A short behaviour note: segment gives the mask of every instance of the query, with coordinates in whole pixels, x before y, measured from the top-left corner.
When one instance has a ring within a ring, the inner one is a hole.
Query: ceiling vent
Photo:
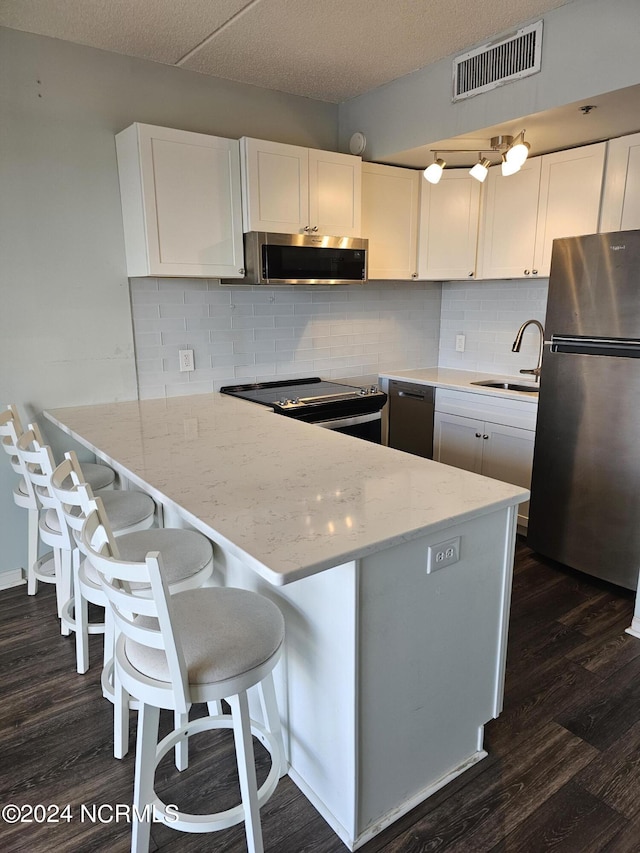
[[[543,20],[518,30],[515,34],[484,45],[454,59],[453,68],[453,102],[461,100],[490,90],[505,83],[531,75],[540,71],[541,63],[542,33]]]

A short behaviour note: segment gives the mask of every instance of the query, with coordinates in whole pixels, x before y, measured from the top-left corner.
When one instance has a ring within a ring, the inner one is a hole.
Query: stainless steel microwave
[[[367,280],[368,240],[363,238],[325,236],[313,234],[288,234],[257,232],[247,232],[244,244],[246,272],[243,279],[224,280],[224,284],[274,285],[283,284],[330,285],[361,284]]]

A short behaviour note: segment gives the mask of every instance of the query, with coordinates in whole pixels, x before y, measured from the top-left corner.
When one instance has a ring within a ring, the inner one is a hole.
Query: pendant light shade
[[[484,182],[488,174],[488,169],[492,162],[487,158],[481,157],[477,163],[473,166],[469,172],[471,176],[480,182]]]
[[[446,162],[440,158],[436,158],[433,163],[428,166],[424,171],[424,176],[426,180],[433,184],[437,184],[441,179]]]
[[[516,138],[506,153],[506,159],[509,164],[516,165],[519,169],[524,163],[529,155],[530,145],[524,139],[524,131],[522,131]]]
[[[504,154],[502,156],[501,170],[501,174],[506,177],[516,173],[520,170],[521,166],[517,163],[509,162]]]

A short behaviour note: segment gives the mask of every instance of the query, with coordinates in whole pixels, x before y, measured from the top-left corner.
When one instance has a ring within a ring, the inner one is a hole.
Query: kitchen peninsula
[[[350,849],[356,848],[487,754],[482,747],[484,724],[501,712],[517,506],[528,494],[523,489],[286,418],[242,400],[213,394],[59,409],[44,413],[51,422],[116,468],[132,487],[144,489],[163,505],[168,523],[192,525],[215,541],[219,583],[258,590],[278,603],[285,617],[287,634],[285,655],[277,679],[292,778]]]

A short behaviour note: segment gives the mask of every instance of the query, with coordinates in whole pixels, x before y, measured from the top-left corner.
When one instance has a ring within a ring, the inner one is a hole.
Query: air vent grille
[[[514,35],[478,48],[456,58],[453,67],[453,102],[464,99],[492,89],[502,84],[534,74],[540,70],[541,64],[542,30],[543,21],[534,24],[521,29]]]

